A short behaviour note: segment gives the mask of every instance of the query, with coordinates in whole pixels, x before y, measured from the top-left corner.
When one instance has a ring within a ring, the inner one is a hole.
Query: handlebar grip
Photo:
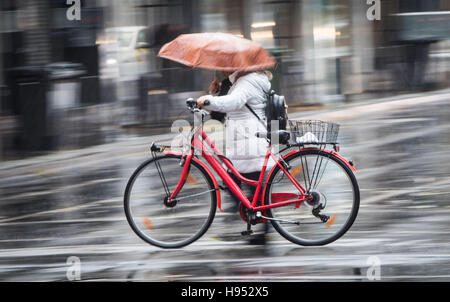
[[[191,109],[198,108],[197,103],[197,101],[192,98],[190,98],[186,100],[186,105]],[[204,104],[205,106],[210,105],[210,101],[208,100],[206,100]]]
[[[288,142],[290,138],[290,132],[285,130],[277,130],[279,131],[265,132],[257,132],[255,133],[256,137],[261,138],[271,139],[274,135],[278,135],[278,140],[284,144]]]
[[[256,137],[261,138],[267,138],[267,132],[257,132],[255,133]]]
[[[189,107],[193,108],[196,107],[196,103],[197,104],[195,100],[192,98],[188,98],[186,101],[186,105]]]

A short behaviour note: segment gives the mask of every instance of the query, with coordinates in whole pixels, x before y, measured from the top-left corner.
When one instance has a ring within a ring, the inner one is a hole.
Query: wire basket
[[[289,123],[291,135],[291,144],[315,144],[319,145],[332,144],[336,144],[340,126],[339,124],[331,122],[316,120],[289,120]]]

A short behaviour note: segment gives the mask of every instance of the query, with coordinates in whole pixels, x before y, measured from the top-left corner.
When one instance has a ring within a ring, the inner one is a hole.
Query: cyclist
[[[226,113],[225,127],[226,149],[225,155],[232,161],[234,166],[244,177],[255,180],[258,180],[262,167],[268,145],[267,140],[256,137],[256,132],[264,132],[266,129],[261,122],[246,106],[247,103],[261,119],[265,118],[266,93],[270,91],[272,74],[267,71],[243,72],[226,72],[222,71],[223,75],[228,78],[232,85],[226,95],[221,96],[205,95],[197,99],[197,105],[206,109]],[[240,182],[236,177],[232,175],[237,184],[239,184],[244,191],[250,191],[253,196],[255,187]],[[261,244],[265,243],[265,234],[258,234],[251,239],[249,243]],[[239,205],[237,198],[234,198],[236,204],[234,209],[237,210]],[[270,161],[268,165],[268,170],[274,163]],[[267,223],[264,227],[264,232],[267,232]],[[209,101],[209,105],[205,106],[205,101]],[[217,84],[213,82],[211,88]]]

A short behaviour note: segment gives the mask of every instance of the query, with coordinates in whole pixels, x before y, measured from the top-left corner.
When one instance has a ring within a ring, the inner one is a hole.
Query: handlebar
[[[198,107],[197,102],[197,101],[192,98],[188,98],[186,101],[186,105],[189,110],[193,113],[201,113],[202,116],[204,116],[208,115],[208,112]],[[207,99],[204,104],[206,106],[210,104],[210,103]]]
[[[192,109],[197,108],[197,103],[193,98],[189,98],[186,100],[186,104],[189,109]]]
[[[186,104],[189,109],[193,109],[198,108],[197,103],[197,101],[192,98],[190,98],[186,100]],[[208,100],[207,99],[204,103],[205,106],[210,105],[210,101]]]
[[[205,113],[207,112],[198,107],[197,102],[197,101],[192,98],[188,98],[186,101],[186,105],[190,111],[194,113],[195,112],[200,112],[200,111]],[[204,106],[210,105],[210,101],[208,100],[207,99],[204,103]]]

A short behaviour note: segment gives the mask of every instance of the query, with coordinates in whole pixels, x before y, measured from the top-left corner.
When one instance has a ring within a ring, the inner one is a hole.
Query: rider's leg
[[[262,223],[262,230],[257,233],[250,238],[249,241],[250,244],[260,245],[264,245],[266,242],[266,238],[265,234],[269,233],[268,232],[268,223],[266,222],[267,223]],[[249,179],[255,180],[259,180],[260,174],[260,172],[252,172],[250,173],[242,173],[242,177],[243,176]],[[253,196],[255,192],[256,188],[256,187],[248,185],[243,183],[241,187],[244,191],[245,194],[246,192],[245,188],[246,189],[251,192],[251,196]],[[266,177],[263,178],[266,179]]]
[[[239,210],[240,200],[237,198],[227,190],[229,194],[227,194],[227,199],[230,199],[232,206],[229,208],[225,209],[225,212],[233,213],[237,213]],[[236,184],[242,189],[242,185],[241,182],[233,173],[229,172],[230,177],[231,177]]]

